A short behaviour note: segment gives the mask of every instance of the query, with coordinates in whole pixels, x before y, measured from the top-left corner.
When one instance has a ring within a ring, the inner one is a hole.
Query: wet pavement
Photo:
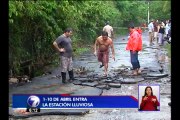
[[[64,120],[160,120],[158,119],[167,120],[171,120],[171,108],[168,104],[171,100],[171,85],[170,72],[168,69],[169,59],[167,56],[167,52],[164,48],[154,45],[150,47],[148,45],[148,38],[147,33],[143,33],[143,51],[139,52],[139,59],[142,71],[142,74],[137,76],[132,76],[131,73],[130,52],[125,50],[127,40],[127,36],[123,36],[119,37],[114,41],[115,51],[115,62],[111,57],[111,53],[110,51],[109,72],[107,78],[102,76],[104,68],[99,68],[100,64],[97,59],[92,53],[88,52],[82,55],[78,58],[74,58],[74,66],[75,76],[77,80],[72,83],[62,84],[61,77],[58,77],[60,70],[59,68],[53,69],[50,74],[45,75],[33,78],[32,81],[22,85],[15,85],[10,84],[9,91],[9,102],[12,103],[12,94],[60,94],[83,95],[131,95],[138,99],[138,85],[141,84],[151,85],[152,84],[156,84],[160,85],[160,111],[148,112],[141,112],[134,108],[130,109],[95,109],[87,110],[83,115],[79,115],[71,114],[70,115],[71,111],[67,111],[65,112],[70,114],[60,114],[61,113],[53,114],[42,114],[38,116],[30,116],[24,119],[31,120],[55,120],[59,119]],[[19,115],[15,114],[10,118],[13,119]]]

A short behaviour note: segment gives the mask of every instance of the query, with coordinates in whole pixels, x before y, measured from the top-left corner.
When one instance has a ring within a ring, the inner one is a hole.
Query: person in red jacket
[[[142,31],[141,27],[139,27],[135,30],[139,31],[137,32],[142,35]]]
[[[156,96],[153,95],[153,91],[151,87],[149,86],[148,85],[145,89],[145,92],[143,98],[142,96],[142,101],[140,105],[140,110],[149,111],[153,111],[158,110],[157,107],[158,106],[160,105],[158,101]]]
[[[138,52],[142,50],[142,38],[141,33],[140,35],[136,29],[135,29],[133,24],[130,24],[128,27],[128,28],[130,32],[129,39],[128,37],[128,42],[126,48],[126,50],[130,50],[130,54],[131,62],[133,69],[133,75],[137,75],[141,73],[139,60],[138,59]]]

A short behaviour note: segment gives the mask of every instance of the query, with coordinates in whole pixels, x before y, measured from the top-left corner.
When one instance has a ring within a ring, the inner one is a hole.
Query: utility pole
[[[149,0],[148,2],[148,25],[149,23]]]

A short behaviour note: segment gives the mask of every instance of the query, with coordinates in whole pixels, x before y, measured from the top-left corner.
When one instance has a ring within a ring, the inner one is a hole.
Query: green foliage
[[[89,51],[89,49],[87,48],[78,48],[75,53],[74,56],[78,56],[83,53]]]
[[[49,56],[52,52],[51,46],[52,42],[52,39],[54,39],[55,35],[60,32],[60,30],[56,21],[53,17],[55,16],[54,11],[55,10],[56,10],[57,5],[53,2],[40,1],[35,3],[34,1],[10,1],[9,4],[9,35],[9,48],[10,68],[14,70],[15,74],[19,74],[20,68],[20,63],[27,60],[31,59],[35,60],[32,62],[40,62],[39,59],[44,59]]]
[[[113,29],[115,33],[115,36],[124,36],[129,34],[129,31],[127,27],[118,27]]]
[[[121,18],[122,22],[121,22],[123,26],[127,26],[130,22],[132,22],[137,26],[138,26],[143,23],[147,23],[148,17],[147,19],[148,6],[148,2],[146,1],[130,0],[132,1],[114,1],[117,8],[121,14]],[[171,6],[171,1],[149,1],[149,7],[150,15],[150,19],[154,19],[163,20],[170,19],[171,13],[170,14]]]
[[[163,21],[171,18],[171,11],[170,13],[171,9],[171,1],[152,1],[154,2],[150,2],[150,19],[156,19],[162,21],[163,19]]]
[[[147,6],[145,2],[143,1],[116,1],[116,6],[121,14],[121,18],[123,25],[123,26],[127,27],[130,22],[132,22],[136,25],[138,26],[146,20],[147,16],[146,13],[147,15]]]

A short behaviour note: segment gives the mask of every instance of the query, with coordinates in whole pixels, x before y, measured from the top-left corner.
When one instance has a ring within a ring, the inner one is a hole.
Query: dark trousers
[[[130,52],[131,62],[133,69],[134,70],[138,68],[140,68],[140,66],[138,58],[138,51],[134,52],[131,50]]]

